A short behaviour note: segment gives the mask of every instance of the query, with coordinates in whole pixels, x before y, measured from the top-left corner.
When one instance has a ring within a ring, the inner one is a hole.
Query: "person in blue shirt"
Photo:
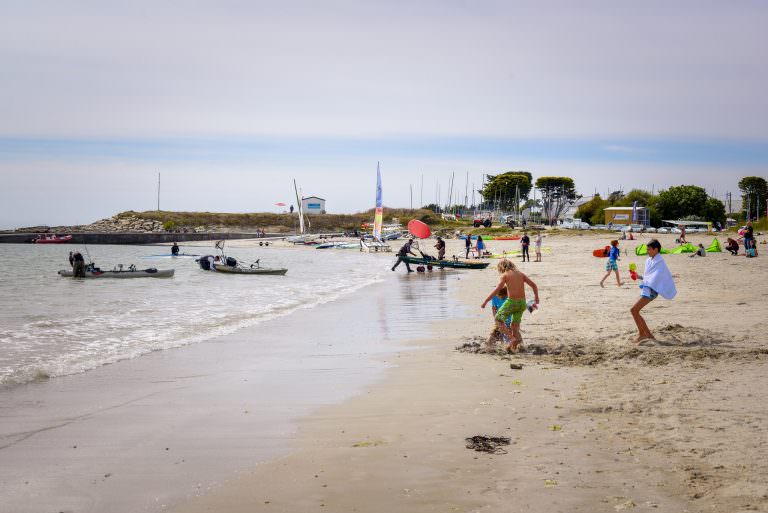
[[[499,309],[504,303],[507,300],[508,296],[506,287],[504,287],[491,299],[493,317],[495,317]],[[502,340],[509,344],[510,341],[507,338],[499,329],[494,327],[493,331],[489,337],[488,342],[489,345],[495,345],[496,341]],[[508,328],[511,324],[512,320],[512,314],[503,320]]]
[[[615,272],[617,283],[620,288],[623,284],[620,279],[618,267],[617,262],[619,258],[620,252],[618,248],[619,244],[618,240],[611,240],[611,246],[608,257],[608,261],[605,268],[607,272],[600,282],[600,286],[604,288],[604,281],[610,276],[611,272]]]

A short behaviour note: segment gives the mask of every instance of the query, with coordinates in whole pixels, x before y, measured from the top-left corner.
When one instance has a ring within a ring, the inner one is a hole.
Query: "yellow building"
[[[648,208],[637,206],[639,207],[626,206],[628,207],[611,207],[604,209],[605,217],[605,224],[620,225],[624,225],[637,224],[646,226],[650,224],[650,217]],[[633,221],[633,215],[636,210],[636,220]]]

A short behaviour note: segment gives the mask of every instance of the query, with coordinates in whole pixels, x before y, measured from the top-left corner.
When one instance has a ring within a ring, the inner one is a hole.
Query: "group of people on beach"
[[[495,344],[497,330],[507,343],[506,350],[515,353],[522,342],[520,326],[525,309],[532,311],[539,308],[540,299],[537,285],[528,276],[521,272],[513,262],[503,258],[496,268],[501,276],[498,284],[482,304],[480,308],[485,308],[488,303],[492,302],[494,314],[495,328],[489,339],[489,343]],[[630,310],[638,331],[637,342],[655,338],[640,312],[659,296],[669,299],[675,298],[677,292],[673,277],[661,254],[661,243],[654,238],[646,245],[648,254],[643,275],[639,275],[633,270],[633,279],[640,280],[640,296]],[[619,275],[617,262],[620,256],[618,241],[614,240],[611,244],[605,275],[599,284],[604,288],[604,282],[613,271],[616,275],[617,285],[622,285]],[[534,298],[532,302],[526,302],[525,284],[533,290]]]

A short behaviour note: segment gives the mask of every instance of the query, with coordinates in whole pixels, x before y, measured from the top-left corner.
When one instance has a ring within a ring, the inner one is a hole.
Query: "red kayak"
[[[33,239],[33,242],[39,244],[47,244],[66,243],[72,241],[72,235],[68,235],[60,236],[47,234],[49,235],[42,235],[35,239]]]

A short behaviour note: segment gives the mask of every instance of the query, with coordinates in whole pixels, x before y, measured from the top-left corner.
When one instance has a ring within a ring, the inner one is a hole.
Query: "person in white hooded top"
[[[644,319],[640,314],[641,310],[660,295],[667,299],[675,298],[677,291],[672,276],[663,258],[660,254],[661,248],[659,241],[654,239],[647,244],[648,258],[645,264],[645,274],[640,277],[642,281],[641,287],[641,296],[630,311],[638,328],[639,332],[636,342],[654,338]]]

